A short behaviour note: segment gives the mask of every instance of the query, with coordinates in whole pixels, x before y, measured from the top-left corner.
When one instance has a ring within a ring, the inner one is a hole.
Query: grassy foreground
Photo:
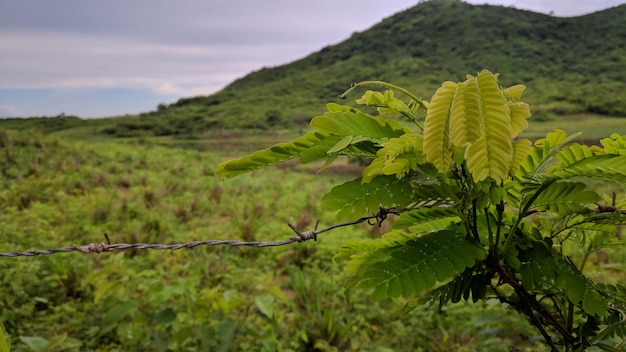
[[[513,346],[541,351],[535,332],[520,317],[494,304],[454,305],[442,313],[432,309],[404,314],[401,305],[389,303],[371,304],[366,293],[355,290],[346,295],[341,285],[340,266],[331,260],[338,246],[347,239],[377,236],[377,230],[365,226],[343,229],[320,236],[319,241],[276,248],[249,248],[205,247],[176,251],[135,251],[87,255],[75,253],[26,258],[3,258],[0,262],[2,286],[0,297],[0,319],[8,332],[14,351],[90,350],[115,351],[146,350],[236,350],[247,349],[273,351],[355,350],[376,351],[410,350],[507,351]],[[354,165],[344,164],[319,174],[309,167],[292,164],[226,181],[214,178],[212,169],[221,161],[296,135],[288,131],[268,134],[220,133],[193,140],[166,138],[76,141],[47,137],[32,132],[0,134],[2,185],[0,196],[0,247],[1,252],[50,248],[104,241],[103,234],[107,232],[113,242],[171,243],[205,239],[279,240],[292,236],[285,223],[295,224],[302,229],[309,229],[318,218],[327,226],[331,218],[317,211],[316,202],[330,187],[356,171]],[[619,281],[626,257],[625,253],[601,253],[593,258],[594,269],[608,281]]]
[[[341,264],[332,260],[338,246],[348,239],[378,236],[377,230],[365,225],[322,234],[318,241],[274,248],[204,247],[174,251],[131,251],[87,255],[76,252],[34,257],[0,258],[0,320],[8,333],[13,351],[144,351],[249,350],[272,351],[385,351],[402,350],[431,351],[507,351],[512,347],[538,349],[535,333],[523,319],[495,304],[455,305],[443,312],[431,309],[404,314],[402,304],[386,302],[374,305],[363,291],[343,292],[340,272]],[[53,248],[103,241],[104,232],[115,242],[174,243],[205,239],[278,240],[292,236],[287,223],[309,230],[318,218],[325,227],[332,219],[317,211],[316,202],[333,185],[348,177],[341,173],[353,171],[351,165],[319,174],[295,164],[221,182],[213,176],[213,168],[234,149],[202,151],[115,142],[63,141],[33,133],[0,133],[2,150],[0,196],[0,252]]]

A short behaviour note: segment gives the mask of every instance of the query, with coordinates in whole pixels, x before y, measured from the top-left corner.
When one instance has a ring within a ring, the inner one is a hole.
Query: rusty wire
[[[208,240],[194,241],[176,244],[118,243],[111,244],[109,240],[108,234],[104,234],[107,243],[92,243],[85,245],[75,245],[59,248],[29,251],[15,252],[0,252],[0,257],[27,257],[77,251],[85,253],[99,253],[130,249],[176,250],[184,248],[192,248],[206,245],[211,246],[218,245],[237,246],[260,247],[281,246],[299,242],[303,242],[312,239],[316,241],[318,235],[336,228],[353,225],[368,221],[375,219],[377,225],[381,226],[383,221],[387,218],[388,214],[398,214],[401,212],[394,208],[385,208],[380,206],[378,212],[374,215],[362,217],[354,221],[348,221],[317,230],[319,223],[318,220],[313,230],[301,232],[296,229],[293,225],[287,224],[295,233],[295,235],[285,240],[279,241],[258,241],[250,242],[235,240]]]

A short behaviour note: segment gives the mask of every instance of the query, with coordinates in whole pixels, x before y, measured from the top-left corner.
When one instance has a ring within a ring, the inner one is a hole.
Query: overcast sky
[[[96,1],[74,0],[0,0],[0,117],[70,114],[86,117],[101,117],[151,111],[160,103],[171,103],[182,97],[211,94],[234,80],[262,67],[281,65],[303,57],[324,47],[347,39],[353,32],[367,29],[386,17],[417,4],[417,0],[180,0],[118,0]],[[577,16],[619,5],[623,0],[469,0],[475,4],[498,4],[562,16]]]

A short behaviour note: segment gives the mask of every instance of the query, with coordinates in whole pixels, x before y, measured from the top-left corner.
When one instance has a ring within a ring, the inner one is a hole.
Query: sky
[[[174,102],[180,98],[214,93],[234,80],[260,68],[277,66],[288,63],[349,38],[352,33],[366,30],[383,19],[417,4],[417,0],[120,0],[95,1],[74,0],[0,0],[0,117],[75,115],[85,118],[116,116],[154,110],[158,104]],[[469,0],[468,3],[502,5],[564,17],[579,16],[619,5],[626,0]]]

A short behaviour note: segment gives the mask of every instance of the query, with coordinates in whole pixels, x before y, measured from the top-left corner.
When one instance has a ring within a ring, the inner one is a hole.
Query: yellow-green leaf
[[[459,146],[464,146],[479,139],[482,133],[483,122],[479,88],[475,77],[470,76],[465,82],[459,84],[452,103],[450,119],[450,139],[453,144]]]
[[[450,109],[455,92],[457,88],[457,84],[453,82],[447,81],[438,89],[432,98],[427,113],[424,126],[424,154],[427,161],[433,164],[441,172],[447,172],[451,164],[451,149],[449,137],[449,123]]]

